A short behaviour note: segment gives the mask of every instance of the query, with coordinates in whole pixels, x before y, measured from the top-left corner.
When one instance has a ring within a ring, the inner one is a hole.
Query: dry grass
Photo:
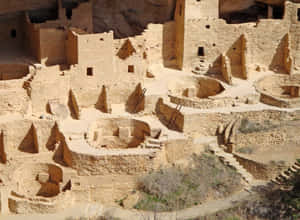
[[[258,123],[259,122],[253,122],[246,118],[245,117],[242,121],[240,126],[239,129],[240,132],[245,134],[250,133],[256,132],[267,131],[271,130],[277,127],[276,125],[272,124],[272,122],[268,120],[266,120],[262,122]]]
[[[139,190],[143,192],[144,196],[135,206],[135,208],[144,210],[155,211],[171,211],[181,209],[200,204],[209,199],[223,198],[236,191],[241,189],[241,176],[233,169],[224,165],[217,157],[209,153],[205,153],[200,156],[195,154],[192,159],[192,162],[187,170],[177,167],[162,170],[147,175],[140,179],[139,184]]]

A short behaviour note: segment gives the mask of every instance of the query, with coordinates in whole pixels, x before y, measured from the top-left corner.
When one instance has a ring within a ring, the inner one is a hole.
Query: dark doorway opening
[[[30,20],[33,23],[43,23],[47,21],[48,20],[57,20],[58,18],[58,10],[55,6],[54,8],[46,9],[32,10],[28,12]]]
[[[66,16],[68,20],[71,20],[72,16],[72,8],[67,8],[65,10],[66,12]]]
[[[273,8],[273,18],[276,19],[282,19],[284,14],[284,7],[280,6],[276,7],[275,5]]]
[[[87,69],[87,76],[93,76],[93,68],[89,67]]]
[[[298,12],[297,13],[298,17],[298,21],[300,21],[300,8],[298,8]]]
[[[205,55],[204,52],[204,47],[199,47],[198,50],[198,56],[204,56]]]
[[[12,29],[10,33],[11,37],[12,38],[16,38],[17,37],[17,33],[15,29]]]

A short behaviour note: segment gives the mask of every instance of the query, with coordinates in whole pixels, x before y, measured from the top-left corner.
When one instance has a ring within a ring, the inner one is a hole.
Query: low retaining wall
[[[250,173],[252,174],[254,178],[262,180],[268,180],[271,176],[269,172],[268,166],[257,162],[243,157],[236,154],[234,154],[234,156],[239,163]]]

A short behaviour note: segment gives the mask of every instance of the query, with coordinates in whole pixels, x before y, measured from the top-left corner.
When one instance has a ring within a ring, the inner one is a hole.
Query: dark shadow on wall
[[[72,183],[70,179],[65,185],[65,186],[62,187],[62,191],[64,192],[70,190],[71,190],[72,186]]]
[[[283,59],[284,61],[284,47],[286,43],[285,35],[281,40],[276,49],[276,51],[273,57],[270,66],[269,64],[269,69],[277,73],[282,73],[286,74],[287,73],[285,69]]]
[[[210,76],[213,75],[217,75],[221,74],[221,55],[217,57],[212,63],[212,65],[210,65],[206,75]],[[199,62],[200,64],[200,61]]]
[[[50,182],[46,182],[41,184],[41,188],[39,190],[37,194],[37,196],[48,197],[53,197],[59,194],[60,192],[59,184],[57,183]]]
[[[141,83],[139,83],[129,97],[126,103],[126,111],[130,113],[137,113],[143,110],[144,110],[145,104],[145,96],[144,91],[142,88]]]
[[[94,32],[101,33],[110,31],[114,31],[114,39],[120,39],[140,35],[147,29],[147,25],[153,23],[158,24],[162,24],[166,22],[174,19],[175,6],[176,0],[166,1],[145,1],[125,0],[121,1],[109,0],[95,0],[93,7],[93,16]]]
[[[104,113],[111,113],[111,109],[108,103],[108,101],[107,90],[105,86],[103,84],[102,90],[99,96],[96,105],[95,103],[95,108]]]
[[[257,2],[245,9],[237,10],[227,13],[222,10],[223,9],[223,5],[226,1],[224,0],[219,2],[220,6],[220,13],[219,17],[225,20],[229,24],[238,24],[242,23],[255,22],[262,18],[267,18],[268,12],[268,8],[266,4],[261,3]],[[241,2],[244,0],[240,0]]]
[[[127,39],[119,50],[117,54],[118,57],[123,60],[127,59],[129,57],[135,53],[136,53],[136,51],[131,42],[129,39]]]
[[[64,144],[60,139],[59,144],[53,156],[53,160],[57,163],[63,166],[67,166],[67,165],[64,160],[63,151],[63,144]]]
[[[6,163],[7,159],[4,146],[4,137],[3,130],[0,134],[0,162],[4,164]]]
[[[162,98],[160,98],[157,102],[155,110],[157,116],[161,122],[163,124],[169,129],[181,132],[183,132],[184,121],[184,117],[182,113],[176,108],[176,109],[169,106],[165,104],[164,103]]]
[[[18,149],[23,152],[30,153],[37,153],[39,152],[38,147],[37,135],[35,126],[32,124],[30,128],[19,146]]]
[[[56,124],[52,127],[50,135],[46,144],[46,148],[50,151],[54,151],[56,147],[56,145],[58,141],[58,133],[59,133],[58,129],[58,125],[55,123]]]
[[[206,76],[214,78],[219,80],[225,83],[226,83],[226,82],[223,76],[222,75],[221,63],[222,61],[222,55],[219,56],[215,59],[205,75]]]
[[[76,120],[80,119],[79,118],[79,107],[74,93],[71,89],[69,92],[69,94],[68,105],[71,117]]]
[[[176,62],[176,49],[175,51],[176,44],[176,29],[175,22],[168,22],[163,25],[163,34],[162,39],[163,37],[162,52],[163,63],[164,67],[165,67],[173,69],[179,69]]]
[[[230,61],[231,69],[233,78],[234,77],[243,79],[242,72],[242,39],[240,36],[232,45],[228,50],[226,53]]]

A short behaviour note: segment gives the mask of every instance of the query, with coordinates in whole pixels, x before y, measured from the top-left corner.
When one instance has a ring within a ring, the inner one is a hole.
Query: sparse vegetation
[[[127,199],[128,196],[126,196],[124,197],[119,200],[115,200],[115,203],[119,204],[118,205],[123,207],[124,205],[124,200]]]
[[[290,190],[282,190],[277,187],[274,188],[266,187],[264,189],[260,189],[258,195],[252,197],[247,201],[242,202],[231,209],[218,212],[212,215],[195,219],[193,220],[227,220],[229,216],[233,216],[237,219],[262,220],[296,220],[300,219],[300,171],[294,175],[296,176],[285,182],[286,186],[291,186]],[[235,216],[241,216],[239,218]]]
[[[270,163],[271,166],[281,168],[286,168],[287,166],[286,162],[282,160],[277,161],[271,160]]]
[[[256,132],[267,131],[275,128],[278,127],[268,120],[266,120],[260,123],[256,122],[253,122],[248,119],[249,118],[243,118],[240,126],[239,129],[240,132],[245,134],[250,133]]]
[[[138,209],[156,211],[169,211],[181,209],[200,204],[209,199],[213,199],[225,197],[237,190],[241,189],[241,176],[232,168],[226,166],[215,156],[209,153],[205,153],[200,156],[198,155],[193,155],[192,162],[189,167],[185,169],[177,167],[173,167],[168,169],[161,169],[160,171],[149,174],[140,179],[139,184],[139,190],[143,192],[143,198],[134,207]]]
[[[252,154],[254,150],[253,149],[252,147],[248,146],[244,147],[242,147],[238,149],[237,150],[238,153],[248,154]]]
[[[65,220],[121,220],[121,219],[109,216],[109,215],[105,216],[101,216],[87,217],[71,217],[71,216],[66,218]]]

